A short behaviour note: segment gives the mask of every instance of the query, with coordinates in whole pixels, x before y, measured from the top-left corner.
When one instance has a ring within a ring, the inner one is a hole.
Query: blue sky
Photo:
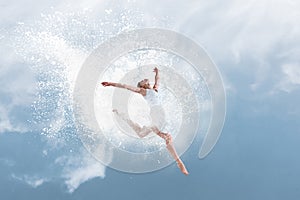
[[[250,0],[246,2],[234,0],[226,1],[163,1],[103,1],[89,0],[84,2],[78,1],[39,1],[35,0],[15,1],[4,1],[0,3],[0,133],[0,191],[3,199],[104,199],[226,199],[300,199],[300,159],[298,155],[300,143],[300,109],[298,105],[300,98],[300,10],[300,2],[291,0],[287,1]],[[64,82],[72,83],[78,69],[88,54],[102,42],[121,31],[142,27],[160,27],[174,30],[191,38],[203,46],[219,68],[224,81],[227,97],[227,112],[225,124],[219,141],[209,156],[202,160],[197,159],[198,145],[196,141],[182,157],[190,171],[190,175],[186,177],[179,173],[175,164],[157,172],[139,175],[123,173],[107,168],[96,161],[86,152],[81,143],[73,133],[70,117],[67,87]]]

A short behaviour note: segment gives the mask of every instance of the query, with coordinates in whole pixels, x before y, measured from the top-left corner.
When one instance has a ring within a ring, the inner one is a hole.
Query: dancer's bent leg
[[[120,113],[115,109],[113,109],[114,114],[115,113],[131,127],[137,134],[140,138],[142,138],[146,136],[150,133],[152,132],[151,128],[144,126],[142,128],[138,125],[140,124],[135,123],[131,120],[124,115],[126,114]]]
[[[182,172],[183,173],[186,175],[188,175],[189,174],[186,168],[185,167],[184,163],[182,161],[179,157],[174,147],[172,137],[169,133],[164,133],[160,131],[159,130],[156,126],[153,126],[152,129],[152,131],[156,133],[159,137],[163,138],[166,142],[166,147],[170,153],[176,161],[178,166]]]

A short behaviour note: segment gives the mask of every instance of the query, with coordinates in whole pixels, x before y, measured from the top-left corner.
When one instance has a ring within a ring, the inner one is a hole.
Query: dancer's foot
[[[177,165],[183,174],[188,175],[189,173],[185,167],[184,163],[180,160],[182,159],[178,159],[177,161],[176,159]]]

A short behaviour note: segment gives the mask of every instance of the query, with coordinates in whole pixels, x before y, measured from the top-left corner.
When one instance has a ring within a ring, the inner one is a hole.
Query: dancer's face
[[[150,84],[148,79],[143,79],[145,80],[140,81],[140,87],[147,89],[150,89],[150,87],[151,89]]]

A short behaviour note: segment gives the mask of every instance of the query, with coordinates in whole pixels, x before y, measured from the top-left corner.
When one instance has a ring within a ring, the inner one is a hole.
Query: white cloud
[[[83,183],[89,180],[97,177],[104,178],[105,176],[105,166],[103,165],[92,157],[87,152],[80,155],[78,155],[70,157],[66,157],[64,156],[57,158],[55,162],[63,166],[63,175],[62,175],[65,180],[65,184],[66,184],[69,192],[71,193],[75,190]]]
[[[6,166],[11,167],[16,165],[14,164],[16,164],[14,160],[6,158],[0,158],[0,163]]]
[[[91,163],[85,166],[86,167],[79,168],[75,170],[71,171],[66,176],[67,179],[65,183],[67,184],[69,192],[72,192],[79,187],[79,185],[87,181],[96,177],[99,177],[104,178],[105,176],[105,167],[99,163],[94,162],[93,164]]]
[[[93,158],[82,146],[82,149],[73,153],[60,156],[54,160],[49,160],[50,162],[46,167],[52,166],[51,167],[43,170],[43,172],[35,171],[34,174],[26,174],[12,173],[11,178],[26,184],[34,188],[36,188],[40,186],[46,182],[50,182],[54,180],[62,180],[66,186],[68,192],[71,193],[75,191],[80,185],[94,178],[105,178],[105,171],[106,167],[98,161]],[[9,167],[15,166],[16,162],[10,159],[5,158],[1,159],[0,157],[0,164],[3,164]],[[47,153],[43,152],[45,156],[52,156]],[[45,170],[52,173],[45,173]],[[55,169],[55,171],[51,170]]]
[[[0,40],[1,47],[0,48],[0,59],[1,63],[0,72],[0,127],[0,133],[9,132],[18,132],[23,133],[29,130],[24,119],[12,120],[18,118],[13,112],[15,112],[16,108],[22,108],[29,107],[32,102],[34,98],[35,91],[35,79],[32,71],[27,67],[21,64],[20,58],[13,54],[13,50],[6,45]]]
[[[42,178],[41,178],[37,176],[32,176],[26,175],[18,176],[14,174],[13,174],[10,176],[14,179],[22,182],[25,183],[34,188],[36,188],[49,180]]]
[[[282,72],[284,75],[282,79],[275,87],[276,90],[276,88],[278,89],[286,92],[290,92],[295,89],[299,89],[300,87],[300,64],[298,63],[288,63],[281,66],[281,68]]]
[[[0,111],[1,118],[0,119],[0,133],[10,132],[14,132],[23,133],[27,131],[28,131],[25,127],[13,126],[10,121],[6,113]]]
[[[300,83],[300,64],[296,64],[292,63],[294,64],[286,64],[282,66],[282,70],[283,72],[286,76],[288,83],[291,84],[299,85]]]
[[[249,87],[253,90],[259,89],[270,77],[271,73],[281,73],[281,62],[286,62],[286,60],[295,59],[299,60],[299,54],[294,52],[300,52],[300,29],[299,25],[300,17],[300,1],[283,1],[277,0],[273,1],[263,0],[251,0],[246,2],[238,0],[232,0],[224,2],[200,2],[187,10],[178,9],[174,14],[170,13],[174,20],[179,22],[178,29],[183,33],[195,39],[204,45],[213,59],[217,61],[222,72],[228,70],[239,70],[250,75],[253,81],[249,83]],[[278,63],[273,63],[275,59]]]

